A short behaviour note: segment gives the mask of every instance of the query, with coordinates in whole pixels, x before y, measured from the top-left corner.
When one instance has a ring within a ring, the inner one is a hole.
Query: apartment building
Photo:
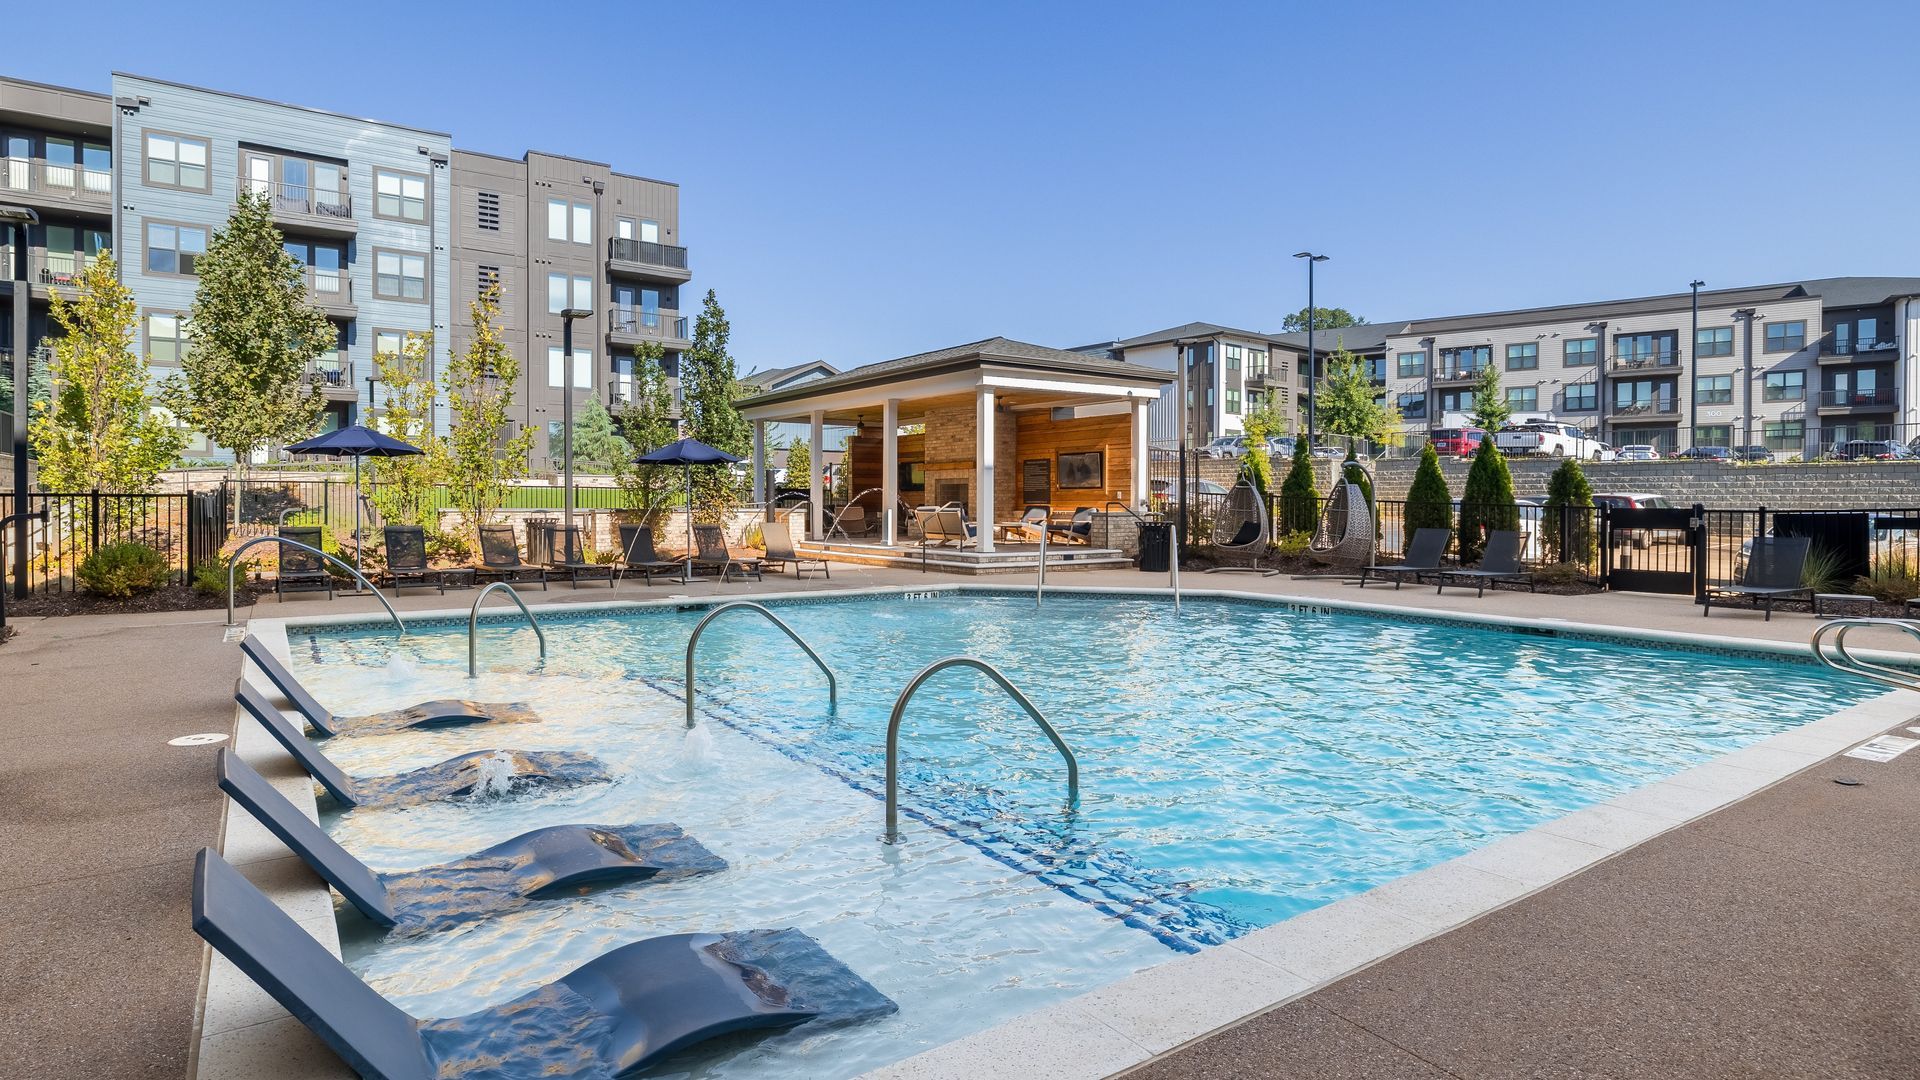
[[[1814,456],[1850,439],[1909,439],[1920,432],[1920,402],[1914,381],[1920,373],[1920,278],[1844,277],[1699,291],[1696,332],[1691,292],[1413,321],[1389,326],[1385,341],[1388,391],[1412,433],[1457,424],[1473,409],[1473,387],[1483,367],[1497,366],[1507,403],[1515,412],[1547,415],[1585,428],[1611,444],[1651,444],[1667,452],[1694,446],[1763,445],[1778,453]]]
[[[1304,388],[1296,353],[1278,336],[1206,322],[1192,322],[1133,337],[1082,346],[1070,350],[1167,371],[1185,370],[1185,401],[1180,400],[1177,385],[1169,386],[1149,410],[1149,441],[1157,448],[1178,446],[1184,416],[1189,444],[1197,447],[1219,436],[1234,435],[1244,430],[1244,416],[1269,400],[1293,426]]]
[[[472,338],[471,302],[492,283],[501,289],[501,324],[508,347],[523,359],[522,384],[515,397],[525,425],[548,435],[534,440],[534,468],[556,459],[565,398],[570,393],[576,411],[597,398],[612,408],[631,400],[636,349],[656,344],[677,401],[680,356],[691,344],[692,313],[681,311],[682,287],[690,278],[685,247],[679,245],[678,188],[675,184],[616,172],[604,163],[534,151],[516,159],[455,150],[452,165],[456,219],[453,250],[454,276],[461,286],[453,317],[452,348],[465,349]],[[566,362],[563,310],[589,311],[589,317],[574,320],[571,371]]]
[[[657,342],[673,379],[693,321],[679,303],[690,272],[679,237],[678,185],[613,171],[607,164],[540,152],[509,158],[452,149],[450,134],[115,72],[107,95],[0,78],[0,204],[27,206],[42,219],[26,231],[32,310],[26,339],[43,358],[50,291],[71,288],[90,260],[111,247],[140,309],[139,343],[162,379],[190,346],[186,323],[197,283],[194,265],[244,189],[268,195],[287,249],[302,264],[310,299],[337,327],[336,347],[312,363],[309,375],[327,399],[329,427],[363,420],[383,399],[372,360],[420,334],[433,334],[432,374],[438,379],[452,350],[465,349],[473,336],[470,303],[488,283],[500,285],[502,334],[523,363],[515,404],[526,426],[557,433],[564,395],[617,403],[631,396],[634,349]],[[574,326],[572,371],[564,361],[561,310],[588,310]],[[11,306],[0,303],[0,366],[11,363]],[[546,466],[549,441],[536,438],[533,465]],[[190,456],[222,456],[203,441],[187,448]],[[8,229],[1,252],[10,258],[18,233]],[[448,412],[441,401],[434,422],[444,431]]]

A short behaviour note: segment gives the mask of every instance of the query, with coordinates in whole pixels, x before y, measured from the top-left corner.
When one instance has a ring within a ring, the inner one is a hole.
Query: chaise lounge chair
[[[360,716],[338,716],[323,707],[282,662],[258,639],[250,635],[240,642],[243,653],[294,707],[318,736],[391,732],[413,728],[449,727],[492,722],[527,722],[541,719],[531,706],[522,702],[494,703],[452,699],[436,699],[399,710]]]
[[[1530,591],[1537,591],[1537,584],[1531,575],[1522,569],[1519,560],[1519,534],[1512,530],[1491,530],[1488,535],[1482,559],[1478,567],[1470,570],[1444,570],[1439,572],[1437,593],[1442,592],[1448,584],[1477,586],[1477,596],[1483,596],[1487,585],[1508,582],[1526,585]]]
[[[1703,617],[1707,617],[1717,599],[1725,608],[1729,601],[1745,599],[1748,607],[1760,607],[1765,611],[1764,621],[1770,621],[1772,606],[1776,600],[1813,597],[1813,589],[1804,583],[1805,565],[1809,555],[1811,540],[1805,537],[1758,537],[1753,540],[1740,582],[1732,585],[1708,585],[1703,596]]]
[[[746,579],[762,580],[761,560],[752,558],[737,558],[731,555],[723,528],[717,525],[694,525],[696,551],[692,561],[693,570],[719,571],[724,584],[731,574],[737,568]]]
[[[1417,582],[1424,575],[1440,572],[1440,563],[1451,536],[1450,530],[1439,528],[1421,528],[1416,531],[1402,563],[1389,565],[1370,565],[1362,568],[1358,584],[1363,588],[1372,577],[1394,580],[1396,591],[1405,579],[1410,577]]]
[[[1061,539],[1076,540],[1083,544],[1090,543],[1091,527],[1095,508],[1082,506],[1075,509],[1069,522],[1065,524],[1048,524],[1046,528],[1050,535]]]
[[[481,576],[510,584],[538,581],[544,590],[548,587],[547,571],[543,568],[522,562],[512,526],[507,524],[481,525],[478,530],[482,562],[478,569]]]
[[[290,592],[326,591],[330,600],[334,594],[334,579],[323,559],[311,552],[285,545],[276,545],[278,553],[278,567],[275,580],[276,600]],[[281,527],[279,536],[317,550],[323,550],[322,528],[317,526]]]
[[[387,777],[350,778],[299,733],[254,685],[242,681],[235,698],[343,808],[376,804],[397,807],[487,793],[519,793],[537,786],[572,786],[611,779],[605,767],[591,756],[578,752],[485,750],[465,754],[434,765]]]
[[[417,526],[385,526],[383,532],[388,581],[397,592],[408,587],[424,588],[436,586],[444,596],[447,587],[439,572],[430,567],[425,545],[424,528]]]
[[[564,825],[533,830],[454,862],[397,873],[376,873],[344,849],[229,748],[221,748],[216,763],[219,786],[376,925],[412,932],[440,928],[512,910],[528,901],[574,895],[589,887],[643,881],[666,881],[724,870],[727,864],[671,823],[618,826]]]
[[[621,545],[621,556],[619,564],[623,569],[641,573],[646,584],[650,586],[652,573],[677,573],[684,569],[683,562],[660,559],[655,549],[652,526],[623,524],[618,526]]]
[[[922,547],[940,546],[950,543],[959,548],[977,544],[977,527],[966,519],[965,511],[957,507],[942,507],[934,510],[931,515],[922,520]]]
[[[584,557],[584,544],[579,527],[572,530],[557,526],[551,531],[561,550],[550,551],[546,565],[549,572],[567,575],[573,587],[577,589],[583,576],[590,580],[604,578],[611,588],[616,587],[615,568],[612,564],[591,562]]]
[[[868,1020],[897,1011],[895,1004],[835,959],[797,929],[661,936],[623,945],[520,997],[459,1018],[422,1020],[407,1014],[364,982],[209,847],[196,854],[193,876],[192,923],[194,930],[363,1076],[391,1080],[428,1080],[481,1073],[499,1080],[529,1080],[558,1076],[627,1077],[682,1049],[728,1033]]]
[[[817,568],[830,580],[830,565],[826,559],[801,556],[794,547],[790,532],[785,524],[776,522],[764,522],[761,527],[765,552],[764,563],[767,567],[793,566],[796,578]]]

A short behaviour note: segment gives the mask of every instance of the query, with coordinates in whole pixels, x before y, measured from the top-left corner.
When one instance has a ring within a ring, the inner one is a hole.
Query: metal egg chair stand
[[[1208,574],[1220,572],[1250,572],[1268,576],[1278,575],[1279,570],[1261,566],[1261,558],[1267,550],[1272,536],[1272,525],[1264,496],[1243,472],[1227,495],[1213,523],[1212,544],[1216,557],[1248,559],[1246,565],[1217,565],[1206,570]]]
[[[1375,557],[1377,534],[1373,510],[1362,487],[1346,473],[1345,468],[1357,469],[1371,479],[1364,466],[1350,461],[1342,471],[1342,482],[1337,485],[1323,510],[1308,550],[1309,559],[1324,565],[1352,568],[1370,565]]]

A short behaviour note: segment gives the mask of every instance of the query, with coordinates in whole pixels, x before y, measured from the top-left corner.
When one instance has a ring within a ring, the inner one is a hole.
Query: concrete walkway
[[[1601,1047],[1660,1029],[1670,1061],[1759,1060],[1728,1057],[1767,1030],[1802,1039],[1805,1064],[1826,1053],[1831,1075],[1891,1075],[1841,1069],[1892,1061],[1898,1037],[1867,1045],[1886,1017],[1916,1011],[1913,950],[1902,951],[1895,920],[1920,914],[1892,883],[1920,879],[1910,838],[1920,821],[1920,752],[1889,766],[1857,765],[1909,778],[1903,787],[1880,778],[1850,790],[1808,779],[1806,796],[1774,805],[1775,792],[1734,809],[1766,815],[1746,830],[1690,838],[1708,826],[1692,826],[1296,1004],[1149,1066],[1148,1076],[1386,1075],[1439,1063],[1464,1075],[1608,1074]],[[224,805],[212,778],[213,747],[169,748],[176,735],[231,730],[238,649],[222,643],[223,611],[17,620],[20,636],[0,649],[0,837],[0,940],[0,1048],[9,1078],[184,1076],[203,950],[188,926],[188,867],[193,850],[214,843]],[[1570,598],[1506,592],[1484,596],[1235,575],[1186,575],[1185,586],[1352,600],[1804,642],[1813,620],[1728,613],[1705,621],[1687,598],[1620,594]],[[959,578],[897,570],[836,566],[833,580],[771,575],[762,583],[556,587],[526,596],[532,604],[958,582],[1030,587],[1028,577]],[[380,611],[371,598],[265,600],[255,612],[273,618]],[[1055,573],[1049,585],[1163,586],[1165,576],[1126,571]],[[412,592],[398,604],[404,612],[468,606],[473,592]],[[1746,995],[1702,1015],[1688,1001],[1729,983]],[[1532,978],[1533,993],[1499,992],[1509,970]],[[1532,1030],[1555,1033],[1530,1051],[1513,1044]],[[1798,958],[1770,973],[1763,947]],[[1448,989],[1455,976],[1481,979],[1479,993]],[[1832,1041],[1848,1031],[1859,1045],[1841,1054]],[[1594,1028],[1589,1044],[1565,1038],[1571,1028]],[[1576,994],[1584,983],[1619,995]]]

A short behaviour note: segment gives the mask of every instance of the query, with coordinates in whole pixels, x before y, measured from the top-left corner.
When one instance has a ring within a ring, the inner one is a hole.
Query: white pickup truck
[[[1509,455],[1536,455],[1556,457],[1571,457],[1595,461],[1602,460],[1605,449],[1602,443],[1573,425],[1551,422],[1532,422],[1513,426],[1494,434],[1496,448]]]

